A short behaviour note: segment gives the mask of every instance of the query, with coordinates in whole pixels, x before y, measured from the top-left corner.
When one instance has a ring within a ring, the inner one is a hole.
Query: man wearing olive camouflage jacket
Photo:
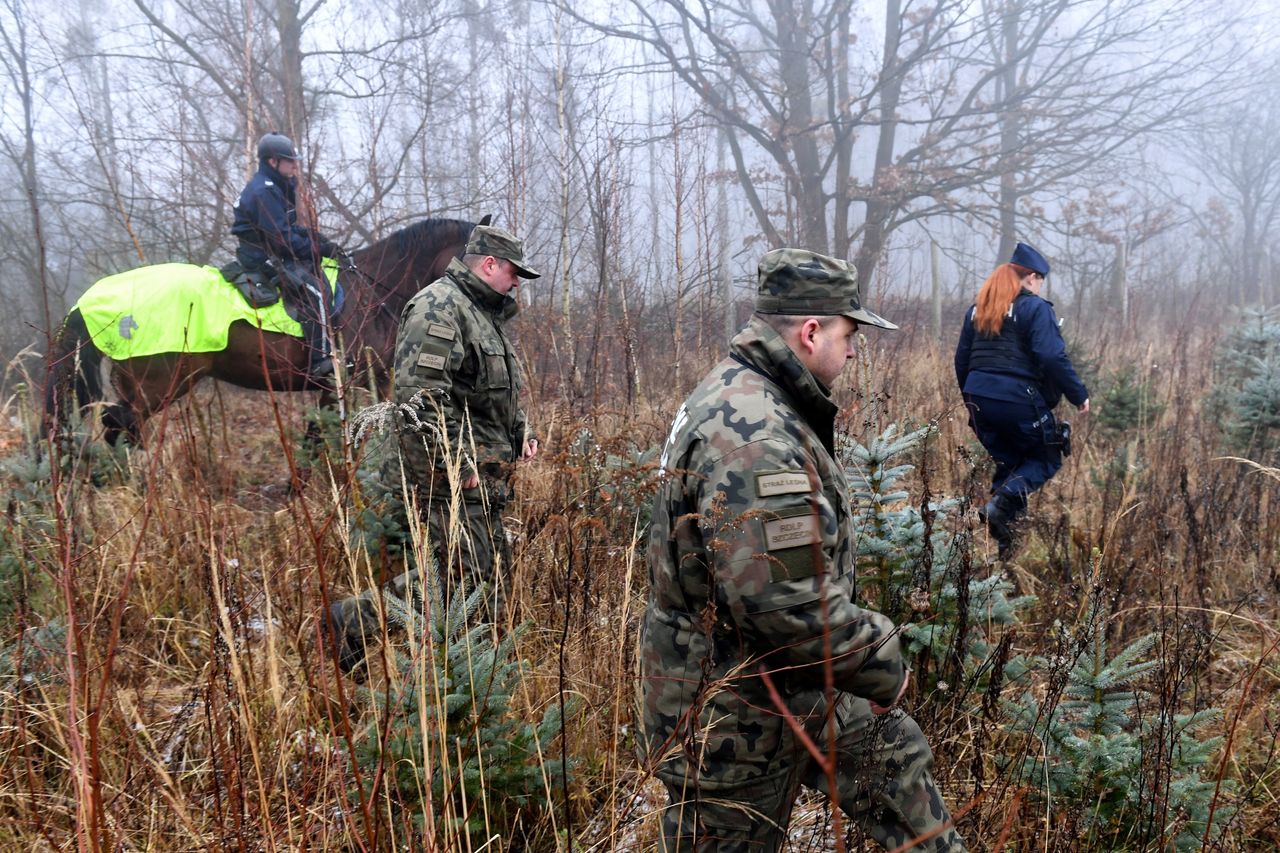
[[[662,823],[663,851],[774,851],[780,847],[800,785],[830,793],[871,838],[890,849],[915,841],[917,851],[964,850],[932,777],[933,755],[918,725],[895,706],[909,679],[894,626],[885,616],[855,605],[855,528],[847,481],[833,453],[835,406],[828,391],[851,356],[858,326],[897,327],[861,307],[855,273],[847,262],[792,248],[766,254],[760,263],[757,313],[731,343],[730,353],[692,393],[678,412],[662,457],[663,480],[655,499],[649,543],[650,591],[641,637],[643,750],[669,791]],[[766,672],[791,715],[825,755],[833,735],[837,754],[836,792],[775,705],[761,672]]]
[[[488,613],[495,617],[502,603],[512,564],[501,515],[509,499],[514,462],[535,457],[539,443],[529,432],[520,401],[521,377],[516,354],[503,325],[519,310],[513,294],[522,279],[537,279],[540,274],[524,263],[523,242],[500,227],[475,226],[461,260],[453,259],[442,277],[418,292],[406,305],[396,343],[394,371],[395,401],[412,413],[400,420],[398,457],[389,460],[382,473],[388,482],[399,483],[401,466],[421,518],[426,522],[434,555],[445,579],[463,577],[470,591],[482,583],[489,586]],[[379,629],[376,590],[332,604],[328,620],[340,666],[347,672],[364,658],[364,640]],[[403,599],[418,572],[411,571],[390,581],[387,588]],[[461,499],[454,510],[455,489]]]

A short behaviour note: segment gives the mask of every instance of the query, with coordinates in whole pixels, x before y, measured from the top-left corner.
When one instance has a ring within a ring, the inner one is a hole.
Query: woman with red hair
[[[990,500],[978,511],[998,545],[1000,558],[1007,557],[1014,543],[1012,524],[1026,512],[1028,495],[1042,487],[1060,469],[1069,425],[1059,425],[1051,412],[1063,395],[1083,413],[1089,412],[1089,394],[1069,359],[1051,303],[1039,296],[1050,267],[1045,258],[1029,245],[1018,242],[1009,263],[1000,265],[983,283],[975,304],[966,314],[955,356],[956,376],[977,437],[996,463]]]

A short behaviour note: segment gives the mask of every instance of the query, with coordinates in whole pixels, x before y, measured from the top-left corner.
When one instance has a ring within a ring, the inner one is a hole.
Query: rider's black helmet
[[[273,158],[292,160],[299,160],[298,155],[291,139],[283,134],[272,132],[262,136],[258,143],[257,151],[259,160],[264,161]]]

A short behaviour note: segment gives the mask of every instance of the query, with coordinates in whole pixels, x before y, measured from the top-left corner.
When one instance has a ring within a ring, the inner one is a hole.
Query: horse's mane
[[[474,224],[468,221],[451,218],[428,218],[416,222],[390,235],[387,239],[391,252],[398,256],[404,256],[419,250],[424,243],[434,242],[439,243],[458,236],[465,240]]]

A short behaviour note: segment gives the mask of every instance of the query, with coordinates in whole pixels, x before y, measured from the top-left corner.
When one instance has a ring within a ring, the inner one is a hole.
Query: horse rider
[[[331,312],[331,290],[324,281],[319,262],[325,257],[349,261],[349,255],[341,246],[313,229],[298,224],[296,192],[299,157],[291,138],[274,132],[263,135],[257,145],[259,168],[241,193],[235,207],[231,233],[239,239],[237,258],[245,272],[273,273],[272,260],[279,266],[280,280],[300,308],[299,321],[309,353],[308,378],[318,385],[332,375],[334,367],[326,328]]]

